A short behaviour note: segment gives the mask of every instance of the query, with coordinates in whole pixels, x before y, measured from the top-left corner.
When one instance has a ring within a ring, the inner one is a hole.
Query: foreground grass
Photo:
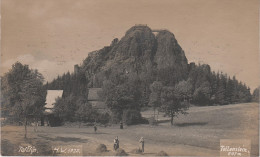
[[[141,125],[127,126],[122,130],[116,125],[108,127],[98,127],[98,132],[95,134],[92,127],[74,128],[64,127],[39,127],[39,131],[37,133],[33,132],[33,128],[29,127],[29,132],[27,141],[23,138],[24,132],[23,127],[15,126],[6,126],[2,127],[2,155],[30,155],[32,154],[19,152],[19,146],[34,145],[39,152],[31,155],[59,155],[60,154],[53,154],[50,147],[58,145],[82,145],[83,149],[82,155],[115,155],[113,148],[113,138],[118,135],[120,142],[120,147],[124,149],[129,155],[139,155],[141,154],[133,154],[132,150],[139,148],[138,141],[142,135],[145,139],[145,153],[143,155],[155,155],[162,150],[166,152],[170,155],[184,155],[188,156],[192,155],[203,156],[219,156],[219,143],[220,139],[247,139],[251,140],[251,155],[258,155],[258,104],[254,103],[250,104],[241,104],[222,106],[200,107],[191,107],[187,116],[181,115],[174,119],[174,126],[171,126],[167,119],[159,115],[159,119],[164,121],[157,126]],[[97,147],[101,143],[107,146],[108,151],[100,153],[95,151]],[[142,115],[149,116],[150,111],[145,111]]]

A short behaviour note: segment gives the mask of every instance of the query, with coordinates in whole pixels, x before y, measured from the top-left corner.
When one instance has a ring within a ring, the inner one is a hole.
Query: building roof
[[[89,88],[88,95],[88,100],[91,101],[96,101],[101,100],[100,96],[97,94],[102,91],[102,88]]]
[[[57,98],[60,97],[62,97],[63,91],[64,90],[47,90],[46,103],[45,108],[50,109],[52,109],[54,107],[54,103],[55,103]]]

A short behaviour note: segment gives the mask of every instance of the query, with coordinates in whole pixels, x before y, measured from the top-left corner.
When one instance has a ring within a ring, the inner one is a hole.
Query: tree
[[[9,115],[9,111],[8,106],[10,105],[8,101],[9,96],[8,95],[8,89],[9,91],[8,86],[7,77],[6,75],[2,77],[1,78],[1,117],[5,118]]]
[[[162,83],[158,81],[154,81],[150,86],[151,93],[149,97],[149,105],[153,107],[154,111],[154,119],[155,117],[155,112],[156,108],[161,106],[161,97]]]
[[[227,82],[226,91],[226,100],[229,104],[233,103],[232,98],[234,89],[234,85],[233,80],[229,79],[231,78],[229,77]]]
[[[252,100],[254,102],[259,102],[259,92],[260,86],[258,87],[253,91]]]
[[[225,76],[222,74],[221,75],[218,82],[218,87],[216,93],[216,102],[220,104],[221,105],[225,105],[229,103],[226,101],[226,80],[227,80]]]
[[[233,88],[231,98],[231,102],[234,103],[238,103],[239,102],[238,91],[238,86],[239,84],[235,76],[234,75],[232,80],[233,84]]]
[[[175,84],[174,93],[176,98],[181,101],[186,101],[190,99],[192,95],[191,91],[192,85],[191,86],[190,80],[186,81],[180,81],[176,86]]]
[[[136,89],[136,87],[138,83],[134,81],[132,82],[128,82],[123,84],[117,85],[108,80],[103,82],[102,92],[100,93],[99,94],[104,101],[105,102],[112,112],[114,116],[113,120],[118,121],[122,120],[123,111],[128,109],[132,109],[138,111],[140,111],[141,93],[137,87]]]
[[[171,125],[173,125],[173,118],[179,114],[179,113],[184,114],[186,114],[189,107],[189,102],[188,100],[191,96],[191,92],[190,94],[191,88],[192,88],[190,83],[187,81],[182,81],[173,87],[171,86],[166,86],[162,88],[161,100],[161,104],[162,104],[161,108],[165,114],[171,118]]]
[[[77,110],[75,111],[75,115],[76,119],[80,122],[79,124],[79,128],[80,128],[82,120],[84,122],[85,122],[89,120],[91,116],[92,111],[92,107],[91,104],[88,103],[86,99],[82,98],[80,99],[78,99],[77,102]]]
[[[72,94],[67,97],[63,98],[58,97],[56,100],[56,101],[54,105],[54,114],[56,115],[64,121],[72,121],[76,120],[74,119],[76,108],[76,100],[75,96],[73,96]]]
[[[210,102],[211,94],[211,90],[210,83],[206,81],[207,82],[205,82],[198,87],[195,91],[193,95],[193,101],[195,104],[202,105],[208,105]]]
[[[27,138],[27,127],[28,119],[34,117],[39,117],[43,113],[45,102],[46,95],[46,91],[43,87],[43,83],[44,79],[42,75],[36,70],[30,69],[28,65],[24,65],[17,61],[12,67],[10,71],[4,75],[5,80],[5,84],[3,89],[3,93],[5,98],[5,106],[10,116],[15,118],[24,119],[25,135],[24,137]]]

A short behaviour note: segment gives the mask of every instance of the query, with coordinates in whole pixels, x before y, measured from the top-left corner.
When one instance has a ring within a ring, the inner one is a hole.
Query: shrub
[[[121,120],[121,116],[122,114],[118,111],[112,111],[111,117],[110,118],[110,122],[114,124],[116,124],[120,122]]]
[[[149,121],[145,118],[143,116],[140,122],[142,124],[149,124]]]
[[[105,144],[101,144],[96,148],[96,152],[106,152],[107,150],[107,148]]]
[[[163,151],[159,151],[161,152],[158,152],[156,156],[167,156],[169,155],[165,152]]]
[[[97,122],[101,123],[102,124],[107,124],[109,122],[110,116],[108,113],[103,113],[99,114],[97,118]]]
[[[148,120],[150,125],[157,125],[157,122],[154,117],[150,117]]]
[[[128,154],[123,150],[125,149],[120,148],[116,150],[116,154],[114,155],[119,156],[127,156]]]
[[[124,123],[125,121],[126,125],[130,125],[137,124],[141,123],[142,121],[141,113],[139,111],[135,110],[132,110],[128,109],[130,110],[125,110],[123,113],[123,118],[122,116]]]
[[[62,125],[62,119],[57,116],[56,116],[52,114],[48,116],[49,122],[51,127],[60,126]]]

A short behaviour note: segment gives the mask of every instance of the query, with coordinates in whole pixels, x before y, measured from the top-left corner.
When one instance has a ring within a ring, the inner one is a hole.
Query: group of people
[[[114,150],[116,151],[119,147],[119,140],[117,135],[114,140]],[[144,139],[142,136],[139,141],[139,142],[141,145],[141,150],[143,154],[144,152]],[[140,148],[139,147],[139,149],[140,149]]]

